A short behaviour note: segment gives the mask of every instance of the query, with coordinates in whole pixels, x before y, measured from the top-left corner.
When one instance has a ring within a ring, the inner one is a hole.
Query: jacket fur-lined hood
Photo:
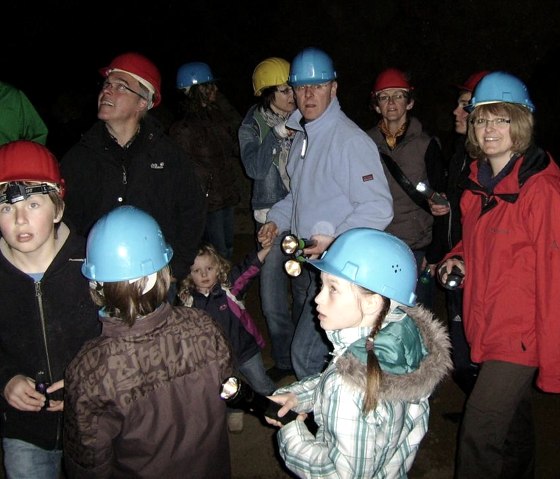
[[[450,352],[451,345],[446,328],[430,311],[419,305],[411,308],[401,306],[400,309],[413,319],[421,335],[427,354],[414,371],[403,374],[391,374],[383,370],[379,399],[391,401],[400,400],[414,402],[431,395],[437,385],[445,378],[452,368]],[[345,382],[354,387],[365,390],[367,366],[347,350],[336,360],[336,367]]]

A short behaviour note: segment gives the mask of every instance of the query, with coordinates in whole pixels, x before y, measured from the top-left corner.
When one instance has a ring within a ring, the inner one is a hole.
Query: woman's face
[[[467,135],[467,123],[468,113],[464,109],[468,104],[472,96],[472,93],[464,90],[458,98],[457,102],[457,106],[453,112],[455,119],[455,130],[458,134]]]
[[[295,110],[296,106],[294,95],[292,88],[288,84],[284,84],[278,86],[273,98],[271,102],[271,106],[274,111],[280,115],[285,116]]]
[[[317,305],[317,310],[321,328],[327,331],[332,330],[337,330],[362,326],[372,326],[371,318],[366,318],[363,313],[362,304],[362,297],[358,290],[350,282],[327,273],[321,272],[322,285],[319,294],[314,298]]]
[[[510,131],[509,117],[504,113],[499,112],[495,114],[488,112],[484,112],[479,116],[475,117],[473,126],[477,142],[481,149],[489,160],[499,159],[509,160],[513,152],[513,144]]]

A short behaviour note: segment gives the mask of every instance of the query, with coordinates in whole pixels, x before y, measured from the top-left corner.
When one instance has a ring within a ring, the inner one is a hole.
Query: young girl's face
[[[350,282],[327,273],[322,272],[321,275],[322,284],[320,292],[315,298],[320,326],[325,330],[337,330],[362,326],[371,326],[373,322],[370,317],[364,316],[362,305],[362,296],[356,288]]]
[[[204,254],[196,257],[192,266],[191,267],[191,276],[197,290],[202,293],[207,294],[218,281],[218,266],[214,259],[209,254]]]

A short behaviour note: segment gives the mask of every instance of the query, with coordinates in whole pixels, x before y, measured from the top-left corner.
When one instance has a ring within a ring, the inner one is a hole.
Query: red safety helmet
[[[65,183],[60,174],[59,163],[53,154],[43,145],[32,141],[24,140],[16,140],[8,143],[0,147],[0,184],[25,181],[41,183],[45,183],[51,186],[63,197],[65,192]]]
[[[99,70],[102,76],[107,77],[113,71],[122,71],[131,75],[147,88],[152,94],[152,104],[150,107],[156,107],[161,101],[161,75],[157,67],[151,61],[141,54],[132,52],[119,55],[113,59],[109,66],[104,67]]]
[[[391,88],[397,88],[407,90],[412,90],[415,88],[411,86],[406,75],[402,71],[395,68],[388,68],[380,73],[377,78],[373,87],[372,95],[374,95],[381,91]]]
[[[472,93],[479,82],[483,77],[487,75],[491,71],[485,70],[471,74],[466,80],[463,84],[455,85],[459,90],[464,91],[468,91]]]

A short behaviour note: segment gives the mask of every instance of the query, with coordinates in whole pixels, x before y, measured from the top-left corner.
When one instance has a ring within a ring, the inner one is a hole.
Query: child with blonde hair
[[[246,310],[242,299],[254,278],[258,276],[264,260],[269,251],[270,247],[248,254],[240,264],[233,265],[216,251],[213,245],[205,243],[200,246],[189,275],[181,282],[178,295],[183,304],[204,310],[210,314],[222,328],[232,347],[236,370],[243,375],[251,387],[260,394],[269,395],[277,388],[266,372],[261,353],[265,343],[253,319]],[[228,417],[228,425],[230,432],[241,432],[243,428],[243,411],[230,410]]]

